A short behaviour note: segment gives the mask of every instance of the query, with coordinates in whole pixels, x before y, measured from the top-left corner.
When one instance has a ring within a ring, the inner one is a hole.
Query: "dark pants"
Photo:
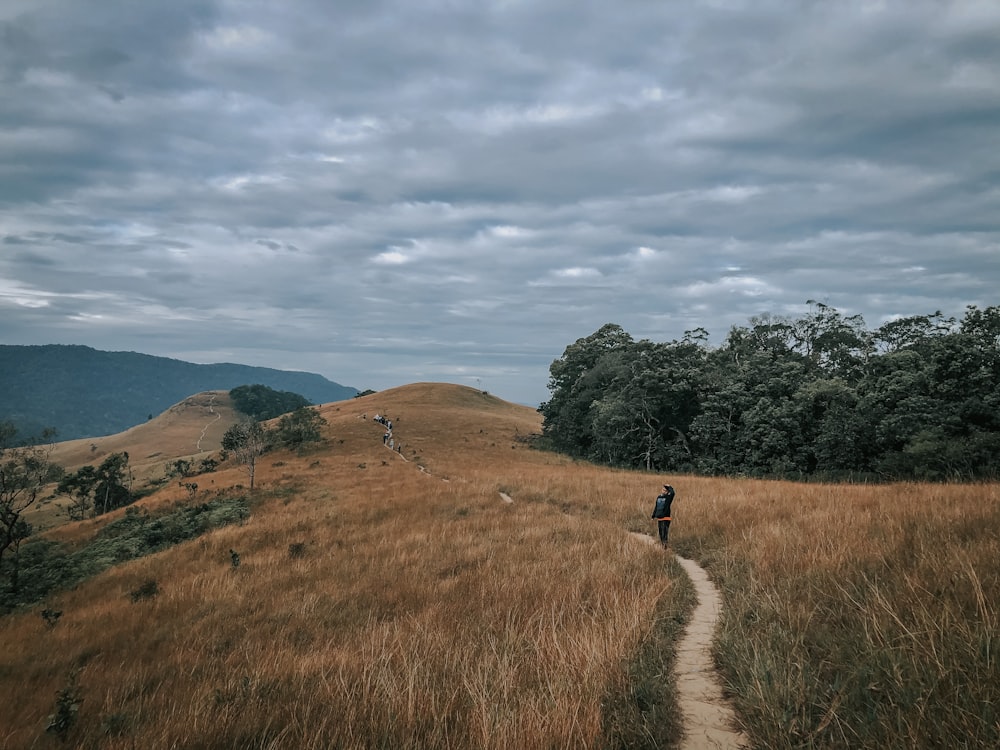
[[[670,520],[659,520],[658,525],[659,537],[662,545],[667,546],[668,535],[670,524]]]

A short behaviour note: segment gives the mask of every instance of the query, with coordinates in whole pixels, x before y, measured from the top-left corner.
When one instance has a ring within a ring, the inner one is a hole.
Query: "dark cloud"
[[[499,0],[489,3],[293,0],[277,4],[212,0],[80,3],[63,0],[9,0],[0,11],[0,309],[3,339],[12,343],[79,343],[188,358],[309,369],[362,388],[438,379],[481,385],[516,401],[544,400],[548,365],[568,343],[614,321],[639,337],[668,340],[703,325],[718,342],[730,328],[759,313],[797,314],[814,298],[877,325],[893,316],[933,312],[960,315],[967,304],[992,305],[1000,276],[998,200],[1000,196],[1000,9],[988,3],[885,0],[841,3],[714,0],[684,5],[614,6],[592,0]]]

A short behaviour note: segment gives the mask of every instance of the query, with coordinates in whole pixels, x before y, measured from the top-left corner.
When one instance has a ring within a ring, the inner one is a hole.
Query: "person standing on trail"
[[[661,545],[666,549],[671,518],[671,505],[675,495],[674,487],[665,484],[662,491],[656,498],[654,509],[651,517],[658,522],[658,529]]]

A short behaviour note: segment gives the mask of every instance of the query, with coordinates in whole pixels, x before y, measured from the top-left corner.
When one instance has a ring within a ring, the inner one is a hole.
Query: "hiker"
[[[671,518],[671,504],[675,496],[675,492],[672,486],[665,484],[661,493],[657,496],[651,519],[658,520],[658,528],[661,545],[666,549]]]
[[[390,432],[386,431],[383,436],[383,443],[384,445],[388,443],[390,436]]]

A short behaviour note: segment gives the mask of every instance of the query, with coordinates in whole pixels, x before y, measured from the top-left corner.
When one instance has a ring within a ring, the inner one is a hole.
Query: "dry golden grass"
[[[219,452],[224,432],[239,419],[227,391],[207,391],[187,398],[146,422],[114,435],[59,442],[52,445],[50,459],[68,472],[74,472],[86,465],[97,466],[111,454],[124,451],[129,453],[129,463],[137,487],[164,477],[168,465],[178,459],[186,459],[196,466],[201,460]],[[39,530],[49,529],[66,522],[65,507],[68,499],[53,495],[54,484],[44,493],[47,499],[25,513],[26,520]]]
[[[146,478],[144,472],[148,469],[161,469],[165,462],[178,458],[194,459],[208,456],[219,450],[224,432],[239,419],[233,408],[227,391],[207,391],[187,398],[146,422],[114,435],[60,442],[53,445],[52,460],[72,472],[85,465],[97,465],[112,453],[126,451],[130,453],[130,463],[140,482]]]
[[[45,721],[70,673],[78,668],[82,702],[71,740],[75,747],[292,748],[581,748],[666,746],[679,735],[669,693],[669,639],[691,601],[674,565],[657,548],[633,542],[626,531],[656,532],[648,519],[653,497],[664,480],[678,487],[671,543],[709,568],[727,603],[717,653],[746,729],[757,747],[990,747],[998,745],[997,621],[1000,497],[996,486],[836,486],[653,475],[598,468],[530,448],[522,439],[539,430],[538,414],[465,387],[419,384],[322,407],[330,444],[308,455],[267,454],[258,467],[259,501],[245,525],[228,527],[157,555],[119,566],[46,603],[65,612],[55,628],[46,628],[36,609],[0,620],[4,652],[0,676],[0,748],[45,747]],[[227,467],[197,481],[217,491],[247,481],[238,467]],[[187,501],[183,489],[171,485],[141,502],[153,509]],[[376,411],[393,419],[402,454],[383,448]],[[161,586],[158,597],[133,603],[127,594],[151,578]],[[60,539],[83,541],[96,526],[91,522],[59,528]],[[230,549],[239,551],[241,566],[231,566]]]
[[[1000,680],[998,614],[1000,592],[1000,491],[996,485],[932,485],[842,486],[717,480],[710,483],[713,498],[683,504],[680,525],[690,532],[680,540],[683,548],[704,562],[725,591],[727,611],[716,655],[726,668],[739,708],[759,747],[898,748],[1000,747]],[[685,488],[702,485],[708,480],[685,480]]]
[[[672,589],[662,553],[635,542],[596,508],[597,501],[564,459],[532,450],[518,439],[538,429],[538,414],[466,388],[418,385],[321,408],[329,424],[330,448],[303,456],[268,454],[258,468],[261,501],[245,525],[226,528],[160,554],[119,566],[47,603],[65,614],[48,630],[36,610],[0,621],[5,651],[0,683],[0,748],[43,746],[45,720],[72,671],[77,668],[83,701],[72,739],[77,747],[294,748],[360,747],[597,747],[617,731],[603,703],[620,703],[630,689],[629,669],[654,627],[654,614]],[[370,419],[378,410],[392,418],[403,453],[393,453],[382,446],[381,428]],[[159,582],[159,596],[133,603],[128,594],[149,579]],[[151,506],[181,499],[172,486],[141,502]],[[216,487],[246,480],[236,469],[215,474]],[[89,524],[69,524],[58,533],[73,539]],[[515,497],[511,505],[500,500],[501,487]],[[240,567],[231,566],[230,549],[240,553]],[[302,545],[303,555],[291,556],[291,545]],[[565,475],[554,483],[545,477],[554,471]]]

